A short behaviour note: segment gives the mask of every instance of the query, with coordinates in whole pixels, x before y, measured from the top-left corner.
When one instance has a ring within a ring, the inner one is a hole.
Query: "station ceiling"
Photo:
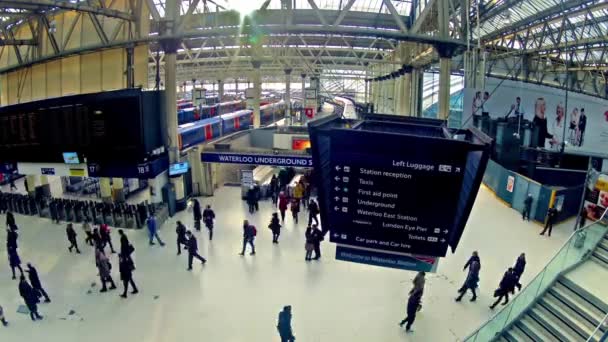
[[[479,47],[487,53],[488,73],[503,77],[556,85],[602,97],[606,96],[606,80],[608,76],[608,4],[605,0],[312,0],[233,0],[178,0],[180,13],[178,63],[178,77],[206,79],[240,77],[250,71],[252,57],[262,62],[262,71],[271,75],[283,75],[285,69],[292,69],[294,73],[323,74],[357,78],[367,77],[374,66],[388,65],[399,69],[403,63],[428,68],[438,59],[438,47],[448,46],[460,56],[464,49]],[[57,55],[69,53],[80,53],[109,46],[149,43],[150,67],[154,71],[158,63],[162,74],[163,54],[157,39],[163,35],[166,0],[2,0],[0,4],[0,45],[14,45],[18,50],[27,47],[36,48],[36,29],[54,30],[53,21],[41,19],[59,11],[78,11],[91,18],[102,43],[69,51],[56,51]],[[151,20],[148,33],[128,41],[111,41],[112,32],[104,32],[106,17],[130,23],[139,21],[136,9],[143,7]],[[13,68],[33,63],[41,59],[38,54],[25,54]],[[16,28],[28,24],[32,29],[31,36],[15,36]],[[115,1],[127,2],[127,7],[116,10]],[[460,72],[464,62],[453,64],[454,71]],[[32,25],[32,20],[41,22],[45,25]]]

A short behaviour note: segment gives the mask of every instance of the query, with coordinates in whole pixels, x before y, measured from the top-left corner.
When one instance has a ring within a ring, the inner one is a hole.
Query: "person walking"
[[[249,244],[251,247],[252,251],[249,255],[255,255],[255,248],[254,241],[256,234],[257,236],[257,231],[255,227],[254,226],[249,224],[248,220],[244,220],[243,227],[243,243],[242,250],[240,254],[240,255],[244,255],[246,249],[246,245]]]
[[[272,216],[270,223],[268,227],[272,232],[273,236],[273,243],[278,244],[278,239],[280,235],[281,224],[279,222],[278,213],[273,213]]]
[[[281,222],[284,222],[285,217],[285,213],[287,209],[289,201],[285,193],[286,192],[281,191],[279,195],[278,203],[278,207],[281,215]]]
[[[10,246],[7,250],[8,256],[9,265],[10,265],[12,272],[12,279],[14,280],[16,279],[15,268],[19,269],[20,272],[23,276],[23,270],[21,267],[21,261],[17,251],[17,248],[10,248]]]
[[[286,306],[284,306],[283,310],[279,313],[278,318],[277,329],[279,333],[282,342],[291,342],[295,341],[295,337],[293,334],[291,323],[292,317],[291,308],[290,304]]]
[[[309,218],[308,223],[309,227],[311,225],[313,220],[314,220],[316,225],[320,224],[319,223],[317,216],[319,213],[319,207],[317,203],[314,199],[310,199],[308,204]]]
[[[77,234],[73,227],[72,223],[69,223],[66,228],[66,233],[68,241],[70,245],[68,248],[69,252],[72,253],[72,249],[74,248],[76,249],[76,253],[80,254],[81,253],[78,247],[77,240]]]
[[[298,201],[295,197],[291,202],[290,207],[292,214],[293,219],[296,224],[298,223],[298,216],[300,209],[300,201]]]
[[[270,195],[272,202],[272,203],[276,208],[278,196],[278,191],[279,187],[277,175],[273,174],[270,183],[269,187]]]
[[[423,292],[421,291],[410,292],[408,299],[406,310],[406,316],[399,324],[401,328],[406,323],[406,332],[412,332],[411,327],[415,321],[416,315],[420,305]]]
[[[120,238],[120,255],[125,258],[128,258],[132,264],[134,269],[135,269],[135,265],[132,259],[132,254],[135,250],[135,249],[128,239],[127,235],[126,235],[122,229],[119,229],[118,231]]]
[[[14,215],[11,211],[7,211],[6,214],[6,227],[9,228],[10,228],[16,225],[16,223]]]
[[[480,258],[477,251],[473,251],[471,257],[468,259],[463,268],[463,271],[470,267],[472,262],[477,260],[477,264],[478,262],[480,267]]]
[[[149,215],[148,219],[147,220],[147,225],[149,236],[149,245],[155,245],[154,240],[155,237],[157,241],[161,247],[165,245],[165,244],[160,238],[158,234],[157,229],[158,229],[156,219],[153,215]]]
[[[19,289],[20,296],[24,299],[24,301],[30,312],[30,316],[33,321],[40,320],[44,318],[38,312],[37,305],[39,301],[37,292],[30,285],[26,280],[24,275],[22,274],[20,278]]]
[[[508,268],[500,282],[498,287],[494,293],[494,297],[499,297],[490,307],[490,309],[494,309],[499,302],[504,298],[505,299],[502,305],[506,305],[509,301],[509,292],[514,293],[514,289],[516,281],[514,271],[513,273],[513,268]]]
[[[4,315],[4,312],[2,307],[0,304],[0,321],[5,327],[8,326],[8,323]]]
[[[308,261],[312,260],[312,255],[314,248],[314,238],[312,232],[313,230],[311,226],[309,225],[306,230],[305,233],[305,241],[306,239],[305,248],[306,253],[305,256],[305,260]]]
[[[322,231],[320,230],[316,224],[313,224],[312,229],[312,238],[315,255],[313,259],[313,260],[317,260],[321,258],[321,254],[320,245],[321,241],[324,239]]]
[[[129,284],[131,285],[132,289],[131,294],[136,294],[139,292],[137,287],[133,279],[133,272],[135,268],[133,263],[131,259],[128,255],[124,255],[119,252],[119,270],[122,282],[123,282],[123,293],[119,296],[127,299],[127,292]]]
[[[8,228],[7,229],[7,241],[6,243],[7,249],[17,249],[18,247],[18,235],[17,230],[12,228],[16,226],[12,226]]]
[[[478,287],[480,267],[480,263],[479,258],[476,254],[476,251],[474,254],[465,265],[465,269],[468,268],[468,273],[466,278],[462,286],[458,291],[461,294],[454,301],[460,302],[465,294],[466,294],[467,290],[471,290],[473,296],[470,301],[472,302],[476,301],[477,296],[476,293],[476,288]]]
[[[255,212],[255,199],[256,193],[253,185],[252,184],[247,192],[246,198],[248,206],[249,213],[252,214]]]
[[[42,296],[46,297],[45,298],[45,303],[50,303],[51,301],[47,293],[42,286],[39,276],[35,267],[30,263],[27,264],[28,269],[26,271],[28,274],[29,280],[32,287],[36,292],[38,298]]]
[[[420,271],[422,272],[418,272],[412,282],[413,286],[409,293],[410,296],[414,293],[419,291],[422,292],[424,291],[425,281],[425,272]]]
[[[94,228],[93,230],[92,237],[95,249],[101,249],[102,251],[105,249],[105,245],[102,238],[98,228]]]
[[[202,215],[200,202],[196,199],[193,199],[193,215],[194,225],[196,230],[199,231],[201,230],[201,221],[203,217]]]
[[[185,226],[180,222],[182,221],[177,221],[176,231],[177,239],[177,255],[181,255],[181,247],[182,243],[187,248],[188,239],[187,241],[186,234],[187,230]]]
[[[522,285],[521,286],[520,280],[521,276],[525,270],[526,264],[526,262],[525,253],[521,253],[519,257],[517,259],[515,264],[513,268],[514,277],[515,281],[515,286],[517,287],[519,291],[521,291]]]
[[[104,246],[109,244],[111,251],[112,254],[116,253],[113,247],[113,245],[111,239],[111,234],[110,227],[106,224],[101,224],[100,227],[100,235]]]
[[[528,194],[528,195],[524,201],[524,209],[522,213],[522,218],[525,222],[525,220],[530,221],[530,216],[533,199],[532,194]]]
[[[540,234],[540,235],[544,235],[547,231],[548,229],[548,235],[550,238],[555,219],[556,219],[558,212],[554,205],[552,207],[548,209],[545,226],[543,230]]]
[[[96,259],[97,265],[99,272],[100,279],[102,286],[101,292],[107,292],[108,289],[106,285],[108,281],[111,285],[110,290],[116,289],[115,284],[111,276],[111,264],[109,260],[105,254],[102,249],[96,249]]]
[[[192,264],[193,258],[196,258],[201,261],[202,266],[206,263],[206,259],[202,257],[198,254],[198,248],[197,241],[195,237],[190,230],[186,234],[188,241],[188,271],[192,270]]]
[[[302,200],[304,196],[304,193],[305,189],[304,184],[301,178],[300,178],[293,190],[293,196],[298,203],[300,203]]]
[[[209,240],[211,241],[213,237],[213,233],[215,214],[213,210],[212,210],[210,205],[207,205],[206,209],[204,210],[202,215],[203,219],[204,222],[209,232]]]
[[[89,246],[94,246],[94,238],[91,226],[88,219],[85,219],[85,220],[82,225],[82,229],[84,232],[86,236],[85,241],[85,243],[91,245]]]

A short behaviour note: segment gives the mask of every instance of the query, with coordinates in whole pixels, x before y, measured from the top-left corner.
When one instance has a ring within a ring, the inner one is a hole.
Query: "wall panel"
[[[80,94],[80,56],[73,56],[61,59],[61,95],[63,96],[67,95]]]
[[[148,75],[148,45],[142,45],[136,47],[134,53],[134,74],[135,87],[141,86],[147,89]]]
[[[81,56],[81,93],[87,93],[98,92],[102,90],[102,73],[101,56],[101,52],[94,53],[88,54]]]
[[[110,90],[124,88],[126,83],[124,75],[125,63],[125,54],[123,49],[115,49],[111,50],[105,50],[101,52],[102,56],[102,90]]]
[[[46,63],[47,68],[47,75],[46,79],[47,83],[47,98],[52,97],[60,97],[62,92],[61,87],[61,60],[57,60]]]
[[[47,85],[46,64],[39,64],[41,65],[36,65],[32,67],[31,77],[32,83],[32,100],[39,100],[47,98]]]

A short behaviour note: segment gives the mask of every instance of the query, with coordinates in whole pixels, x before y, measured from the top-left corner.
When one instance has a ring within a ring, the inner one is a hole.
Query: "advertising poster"
[[[608,150],[608,101],[603,99],[573,92],[568,93],[567,108],[565,91],[556,88],[515,81],[487,78],[485,89],[478,89],[466,88],[464,95],[463,121],[473,122],[470,116],[486,114],[493,118],[516,117],[520,114],[523,119],[534,122],[539,128],[539,137],[538,146],[543,146],[547,149],[559,150],[562,143],[566,144],[566,150],[581,152],[604,153]]]
[[[508,176],[506,190],[507,188],[507,191],[512,193],[514,189],[515,178],[512,176]]]
[[[604,174],[600,174],[593,188],[588,190],[585,197],[584,209],[588,218],[589,219],[594,221],[599,220],[601,216],[608,206],[608,175]]]

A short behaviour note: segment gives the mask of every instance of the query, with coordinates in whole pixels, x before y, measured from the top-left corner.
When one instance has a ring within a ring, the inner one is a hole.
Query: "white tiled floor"
[[[323,259],[309,263],[304,262],[304,224],[294,225],[288,217],[279,245],[272,245],[270,232],[266,229],[272,210],[269,202],[262,202],[259,214],[249,218],[244,204],[239,198],[239,188],[224,187],[218,190],[213,198],[202,198],[202,204],[212,203],[218,216],[215,239],[210,244],[205,233],[197,233],[201,254],[208,258],[207,266],[195,265],[193,272],[186,272],[186,255],[176,256],[174,221],[179,218],[192,227],[191,213],[182,212],[162,227],[161,235],[168,244],[164,248],[147,246],[145,231],[128,231],[129,236],[136,248],[136,281],[142,292],[125,300],[118,297],[118,291],[100,295],[96,286],[92,294],[86,294],[92,282],[97,282],[92,250],[84,246],[82,233],[78,237],[84,252],[81,256],[67,253],[64,227],[51,224],[49,220],[17,216],[20,229],[20,252],[23,262],[31,261],[38,267],[43,283],[54,301],[40,306],[45,319],[35,324],[26,315],[15,313],[21,301],[16,282],[11,279],[6,257],[0,257],[0,301],[11,324],[8,328],[0,328],[0,341],[90,342],[103,341],[236,341],[279,341],[275,328],[278,311],[286,304],[293,305],[293,328],[298,341],[310,342],[341,341],[455,341],[465,336],[490,317],[491,295],[506,267],[512,265],[520,251],[528,254],[528,267],[523,277],[524,283],[540,270],[571,232],[572,222],[555,227],[552,238],[539,237],[539,225],[521,222],[519,214],[500,203],[485,189],[481,190],[457,252],[441,261],[437,274],[428,275],[422,312],[418,316],[412,334],[405,334],[396,324],[404,315],[405,303],[414,273],[334,261],[335,246],[327,241],[323,243]],[[453,298],[465,275],[461,268],[473,249],[478,250],[482,260],[479,302],[454,303]],[[241,221],[247,217],[258,227],[257,256],[237,256],[241,246]],[[81,320],[62,320],[70,309],[74,309]],[[118,280],[116,257],[112,257],[113,275]],[[0,252],[6,256],[5,245],[2,240]],[[114,240],[118,245],[117,233],[113,232]]]

